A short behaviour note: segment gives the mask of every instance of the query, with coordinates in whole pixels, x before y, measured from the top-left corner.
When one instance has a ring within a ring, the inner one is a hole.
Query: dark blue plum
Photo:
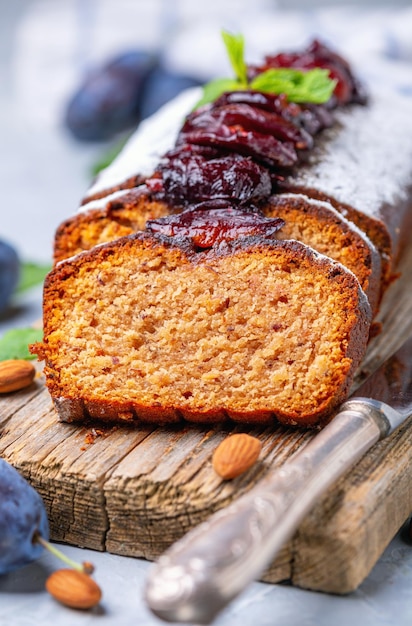
[[[49,537],[49,529],[47,516],[43,502],[40,496],[18,472],[18,471],[4,460],[0,458],[0,575],[4,574],[19,568],[38,558],[44,548],[39,544],[32,541],[36,533],[48,541]]]
[[[161,66],[159,66],[150,73],[146,82],[140,106],[140,115],[142,120],[154,113],[163,105],[175,97],[181,92],[189,87],[198,86],[202,83],[197,79],[193,77],[174,73]]]
[[[10,298],[18,283],[19,277],[19,269],[20,267],[18,254],[14,248],[6,242],[0,240],[0,313],[6,310],[8,306]]]
[[[154,55],[144,51],[129,51],[114,58],[107,63],[91,71],[68,104],[65,115],[65,124],[72,134],[78,139],[84,141],[103,141],[111,139],[115,135],[136,125],[140,119],[140,102],[145,82],[157,61]]]

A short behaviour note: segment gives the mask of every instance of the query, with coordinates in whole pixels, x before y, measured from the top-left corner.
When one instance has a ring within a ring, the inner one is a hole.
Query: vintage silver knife
[[[227,507],[219,511],[186,535],[161,556],[150,572],[145,592],[145,599],[152,612],[165,621],[209,624],[225,606],[241,592],[266,569],[282,546],[292,535],[303,518],[314,505],[318,497],[365,454],[378,440],[389,435],[412,414],[412,340],[408,340],[403,347],[359,388],[355,396],[344,403],[337,414],[302,450],[297,453],[278,470],[270,474],[249,492]]]

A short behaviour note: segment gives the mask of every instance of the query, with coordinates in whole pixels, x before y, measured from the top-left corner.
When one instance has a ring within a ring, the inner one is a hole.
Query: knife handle
[[[209,624],[219,612],[265,570],[284,543],[290,538],[305,515],[313,506],[316,500],[331,484],[364,455],[369,448],[389,430],[384,415],[373,402],[363,399],[346,402],[339,414],[302,449],[280,468],[262,481],[259,485],[227,507],[222,509],[191,531],[162,555],[152,569],[146,587],[146,601],[150,609],[159,617],[170,622],[185,622]]]

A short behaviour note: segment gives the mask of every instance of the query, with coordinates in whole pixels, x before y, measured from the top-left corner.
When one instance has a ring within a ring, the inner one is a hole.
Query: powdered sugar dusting
[[[406,199],[409,187],[412,183],[412,118],[409,100],[395,93],[372,92],[370,104],[366,106],[353,105],[335,112],[337,123],[333,128],[325,130],[315,143],[315,147],[311,152],[307,165],[302,164],[286,181],[295,188],[311,188],[323,193],[341,203],[347,204],[373,218],[381,219],[382,206],[395,206]],[[184,92],[142,123],[114,162],[101,173],[87,195],[91,197],[117,186],[136,175],[148,176],[153,173],[162,155],[173,146],[185,115],[191,110],[200,97],[201,88],[192,88]],[[89,204],[79,209],[98,208]]]
[[[382,219],[382,209],[385,205],[394,207],[407,199],[408,189],[412,184],[412,112],[410,100],[393,93],[372,93],[370,104],[366,106],[353,106],[336,111],[337,126],[324,132],[322,142],[311,152],[308,165],[302,165],[287,181],[294,187],[311,188],[323,193],[341,203],[347,204],[373,218]]]
[[[90,210],[95,210],[104,209],[107,205],[110,202],[126,195],[130,193],[130,189],[121,189],[103,197],[98,199],[92,200],[80,206],[78,212],[86,212]]]

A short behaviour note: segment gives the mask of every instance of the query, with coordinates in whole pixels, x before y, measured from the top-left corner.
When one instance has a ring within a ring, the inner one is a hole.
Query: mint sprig
[[[226,31],[222,31],[222,36],[229,59],[239,84],[247,87],[248,83],[247,76],[247,66],[244,57],[244,37],[241,35],[233,35]]]
[[[21,264],[20,271],[21,269],[19,283],[15,292],[19,293],[23,292],[34,286],[41,284],[44,280],[46,275],[51,269],[51,264],[42,264],[31,262],[25,262]]]
[[[43,334],[43,330],[30,327],[28,328],[22,328],[12,329],[6,332],[0,339],[0,361],[12,359],[23,359],[28,360],[37,358],[36,356],[31,354],[28,348],[28,345],[42,340]]]
[[[222,30],[222,36],[231,65],[236,78],[222,78],[216,79],[204,85],[202,98],[197,104],[195,108],[214,101],[225,92],[241,90],[251,90],[274,94],[285,94],[290,102],[321,104],[327,102],[332,95],[337,82],[329,77],[329,70],[317,68],[306,71],[293,68],[271,68],[259,74],[249,82],[247,75],[247,67],[244,57],[244,39],[242,35],[234,35]]]

